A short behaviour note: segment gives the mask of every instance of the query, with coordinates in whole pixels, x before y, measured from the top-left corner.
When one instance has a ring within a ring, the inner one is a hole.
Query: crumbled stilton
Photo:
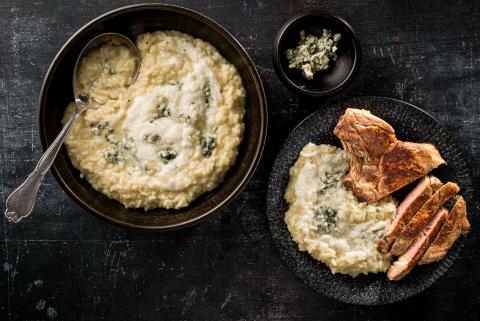
[[[312,35],[306,35],[303,29],[300,33],[300,41],[296,48],[288,49],[285,53],[290,69],[297,69],[301,70],[304,77],[309,80],[313,79],[315,73],[319,71],[328,69],[331,60],[336,61],[338,57],[336,52],[337,50],[337,45],[341,38],[341,34],[338,33],[332,36],[331,30],[323,29],[320,37]]]
[[[104,122],[98,123],[99,124],[95,123],[90,124],[91,130],[91,131],[94,135],[98,135],[102,134],[102,132],[106,131],[106,134],[111,134],[115,131],[114,130],[111,126],[110,128],[110,123],[107,121]]]
[[[170,146],[164,146],[160,148],[159,147],[158,154],[162,162],[166,164],[167,163],[172,160],[176,158],[177,154],[175,150]]]
[[[124,158],[121,154],[117,148],[110,148],[105,151],[104,156],[107,161],[111,163],[116,164],[120,162],[124,161]]]
[[[212,154],[217,144],[216,139],[214,136],[207,135],[202,137],[201,138],[200,143],[202,155],[206,157],[210,157]]]
[[[319,231],[323,233],[330,233],[335,226],[336,224],[337,212],[334,208],[320,206],[314,209],[315,217],[317,221],[317,226]]]
[[[135,145],[134,140],[132,137],[127,137],[129,138],[123,138],[121,141],[121,147],[126,150],[130,150],[134,149]]]
[[[182,122],[187,123],[189,123],[191,120],[191,116],[183,113],[179,113],[181,114],[178,114],[177,119]]]
[[[148,133],[150,134],[145,134],[143,138],[144,138],[145,141],[149,143],[153,143],[157,141],[161,137],[158,134],[154,133]]]
[[[204,85],[202,90],[204,102],[207,107],[209,106],[210,101],[211,97],[211,93],[210,82],[207,80]]]
[[[326,172],[324,178],[324,179],[319,182],[318,190],[318,194],[321,195],[325,194],[327,190],[333,187],[335,187],[340,180],[342,176],[342,173],[336,173],[334,174]]]
[[[164,99],[164,100],[156,105],[152,114],[150,118],[150,122],[152,122],[160,118],[169,117],[171,114],[170,110],[168,107],[168,100]]]
[[[108,143],[116,145],[118,142],[118,140],[114,134],[106,134],[105,137],[105,139]]]
[[[177,80],[170,82],[170,85],[175,86],[180,90],[182,88],[183,84],[181,81]]]

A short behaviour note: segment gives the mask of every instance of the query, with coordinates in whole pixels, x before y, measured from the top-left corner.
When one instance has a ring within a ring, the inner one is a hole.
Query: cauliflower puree
[[[317,145],[309,143],[302,150],[298,159],[290,171],[290,178],[285,195],[289,208],[285,215],[285,221],[293,239],[298,244],[300,251],[306,251],[315,259],[325,263],[330,269],[332,273],[343,273],[354,277],[362,273],[366,274],[386,271],[390,265],[390,258],[379,253],[376,249],[376,241],[382,237],[385,228],[396,211],[396,201],[389,196],[374,204],[359,201],[353,193],[345,188],[343,184],[343,178],[349,170],[349,161],[347,153],[342,149],[329,145]]]
[[[127,207],[150,209],[158,207],[169,208],[181,208],[186,206],[201,194],[214,188],[223,180],[225,174],[235,160],[244,130],[243,120],[245,100],[245,92],[241,78],[235,67],[226,61],[211,44],[175,30],[141,34],[136,41],[141,55],[141,66],[137,80],[127,88],[128,80],[134,69],[134,58],[126,48],[120,46],[104,45],[83,59],[79,75],[82,91],[89,95],[98,108],[85,111],[72,127],[65,141],[69,156],[73,164],[94,188]],[[64,124],[75,109],[73,101],[67,108],[63,120]]]

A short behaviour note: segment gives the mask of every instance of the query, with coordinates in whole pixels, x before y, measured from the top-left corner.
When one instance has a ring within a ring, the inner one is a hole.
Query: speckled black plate
[[[366,305],[375,305],[391,303],[405,299],[422,291],[434,283],[453,263],[463,245],[464,237],[460,238],[450,250],[444,259],[437,263],[416,267],[402,280],[395,282],[388,281],[384,273],[366,275],[361,275],[355,278],[340,274],[332,275],[328,267],[310,257],[309,253],[299,251],[297,245],[292,240],[284,222],[284,214],[288,208],[283,195],[289,179],[289,169],[295,162],[303,146],[310,142],[317,144],[329,144],[341,146],[339,141],[333,134],[333,130],[339,118],[348,106],[370,110],[373,114],[382,118],[393,126],[399,140],[433,143],[439,150],[449,165],[431,172],[443,181],[455,181],[461,188],[461,193],[467,201],[469,216],[473,213],[475,201],[472,180],[470,170],[460,149],[455,140],[443,126],[431,116],[413,105],[397,100],[380,97],[360,97],[326,108],[322,107],[299,124],[288,137],[277,156],[270,177],[267,196],[267,213],[272,237],[286,264],[302,281],[322,294],[347,303]],[[394,194],[400,201],[408,191],[408,187]]]

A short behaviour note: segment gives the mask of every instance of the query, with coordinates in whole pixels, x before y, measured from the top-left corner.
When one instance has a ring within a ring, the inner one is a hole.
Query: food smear
[[[339,33],[332,35],[331,30],[326,29],[322,29],[322,35],[319,37],[308,34],[307,36],[303,29],[300,33],[300,40],[297,47],[289,49],[285,52],[290,69],[297,69],[302,71],[303,77],[309,80],[313,79],[315,73],[326,70],[330,67],[330,62],[333,61],[333,62],[337,61],[337,45],[341,38],[341,34]]]

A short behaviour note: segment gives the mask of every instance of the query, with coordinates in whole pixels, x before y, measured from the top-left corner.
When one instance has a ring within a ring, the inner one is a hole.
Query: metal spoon
[[[106,43],[110,43],[114,45],[123,45],[135,56],[135,69],[127,84],[131,85],[135,80],[138,74],[140,66],[140,55],[136,47],[131,40],[121,34],[113,33],[105,33],[95,37],[84,47],[79,55],[75,64],[73,76],[73,88],[76,107],[75,111],[55,140],[42,156],[39,161],[35,169],[19,187],[11,193],[6,202],[6,207],[5,216],[10,222],[17,223],[24,218],[29,216],[33,210],[38,190],[45,175],[53,163],[60,149],[69,130],[74,122],[82,112],[88,109],[95,108],[96,104],[89,104],[89,97],[81,95],[78,78],[79,66],[83,58],[93,49],[97,48]]]

